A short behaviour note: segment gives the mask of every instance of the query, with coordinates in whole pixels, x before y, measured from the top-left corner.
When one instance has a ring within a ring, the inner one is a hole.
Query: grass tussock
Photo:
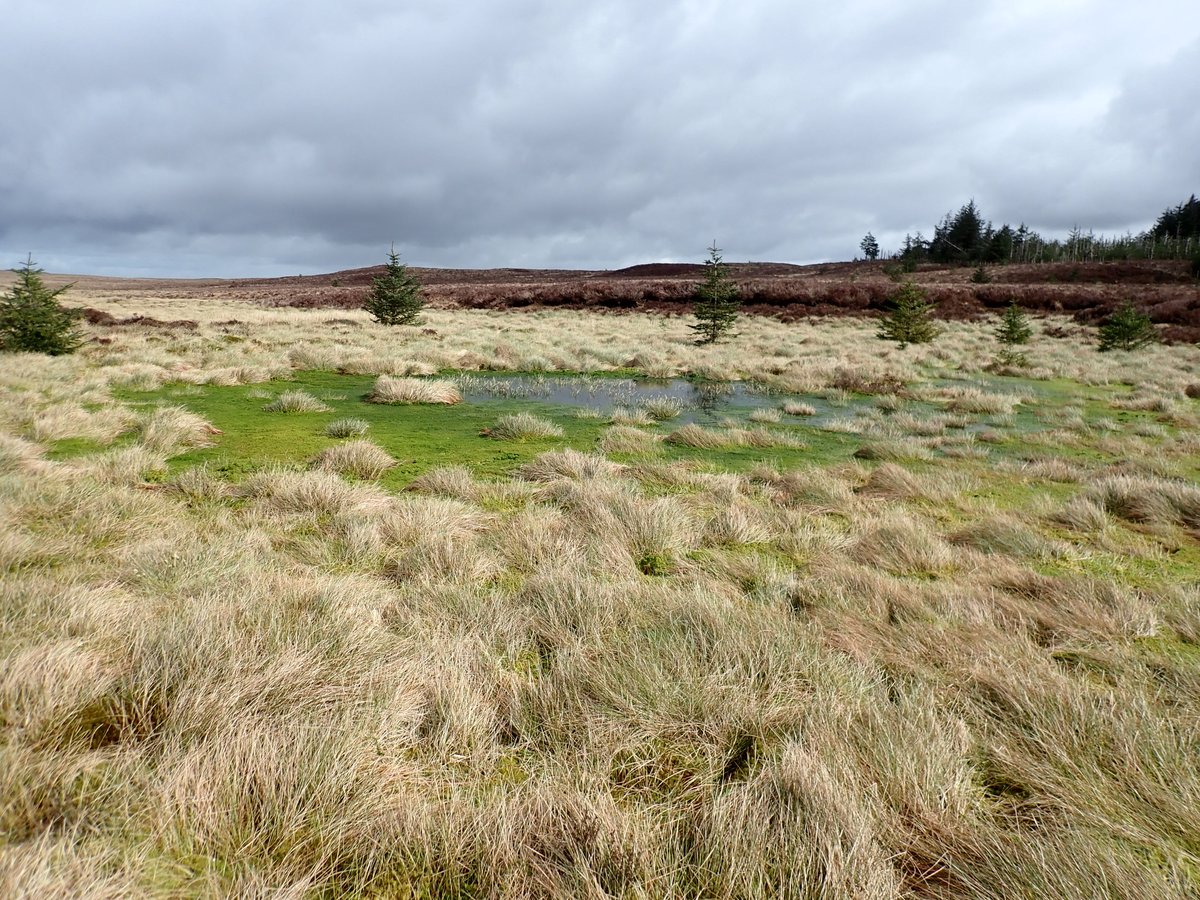
[[[1132,522],[1156,525],[1181,525],[1191,528],[1200,527],[1200,489],[1194,485],[1155,477],[1129,476],[1115,476],[1099,480],[1088,488],[1086,496],[1112,515]]]
[[[580,452],[570,448],[543,453],[519,469],[521,477],[532,481],[545,482],[561,479],[584,480],[609,480],[620,475],[624,467],[599,455]]]
[[[873,469],[861,489],[862,493],[886,498],[908,500],[928,498],[931,493],[925,485],[924,480],[898,465],[886,462]]]
[[[452,381],[412,377],[395,377],[382,374],[376,381],[368,398],[370,402],[382,404],[435,404],[452,405],[462,401],[462,396],[457,386]]]
[[[657,397],[644,400],[641,407],[647,416],[656,421],[664,421],[679,417],[684,407],[681,401],[672,397]]]
[[[782,417],[781,411],[777,409],[759,409],[751,412],[748,418],[752,422],[766,424],[771,424],[780,422]]]
[[[379,479],[389,469],[396,465],[396,460],[382,448],[369,440],[357,439],[340,444],[322,451],[313,463],[316,468],[365,480]]]
[[[630,408],[618,406],[612,409],[608,417],[611,424],[619,426],[645,426],[653,424],[656,420],[643,408]]]
[[[781,406],[782,410],[786,415],[800,417],[807,417],[816,415],[816,408],[810,404],[799,401],[787,401]]]
[[[1054,555],[1059,552],[1058,546],[1044,537],[1034,528],[1019,519],[1007,516],[991,516],[970,524],[950,535],[948,539],[951,543],[968,547],[986,554],[1002,554],[1018,558],[1036,559]]]
[[[896,513],[889,515],[871,525],[860,535],[851,552],[851,557],[858,562],[901,576],[932,578],[948,575],[962,564],[960,555],[920,520]]]
[[[668,443],[700,449],[715,450],[737,445],[724,432],[689,423],[671,432],[664,440]]]
[[[256,473],[247,478],[240,487],[241,493],[262,503],[267,511],[275,513],[317,515],[343,514],[385,504],[384,497],[362,486],[350,484],[332,472],[318,469],[308,472],[278,470]]]
[[[519,442],[563,437],[564,433],[562,427],[547,419],[528,412],[523,412],[499,417],[492,426],[485,431],[486,435],[497,440],[515,441]]]
[[[748,429],[731,426],[719,429],[707,428],[690,422],[669,433],[664,439],[667,443],[696,449],[717,450],[741,447],[756,447],[760,448],[783,447],[801,448],[805,445],[800,439],[789,434],[761,427]]]
[[[44,448],[33,442],[17,436],[0,434],[0,474],[34,470],[39,467],[39,462],[44,452]]]
[[[438,496],[467,500],[472,500],[480,496],[481,486],[476,480],[471,470],[464,466],[455,465],[431,468],[408,484],[408,490]]]
[[[942,391],[941,395],[948,400],[946,407],[950,412],[959,413],[997,415],[1009,415],[1021,404],[1022,398],[1016,396],[989,392],[973,388],[964,387]]]
[[[270,403],[263,406],[263,410],[267,412],[300,413],[325,412],[331,409],[327,404],[306,392],[299,389],[282,393]]]
[[[600,449],[605,453],[636,454],[654,453],[658,448],[661,439],[653,433],[634,427],[615,425],[605,430],[600,440]]]
[[[211,446],[215,443],[214,438],[219,432],[210,422],[180,406],[165,406],[139,416],[135,431],[138,441],[149,449],[171,455],[190,449]]]
[[[1090,497],[1076,497],[1063,504],[1057,509],[1047,514],[1047,521],[1055,525],[1077,532],[1094,532],[1104,529],[1109,521],[1105,507]]]
[[[366,420],[355,417],[344,417],[328,422],[323,432],[328,436],[338,438],[361,438],[366,434],[370,426]]]

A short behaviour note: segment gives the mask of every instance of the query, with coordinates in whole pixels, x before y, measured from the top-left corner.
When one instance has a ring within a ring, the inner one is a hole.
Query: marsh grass
[[[1200,885],[1200,787],[1193,722],[1200,721],[1195,464],[1200,445],[1185,432],[1137,436],[1134,423],[1166,412],[1111,409],[1119,367],[1097,353],[1082,361],[1035,336],[1030,360],[1054,372],[1035,404],[1010,381],[993,393],[1022,398],[996,460],[918,456],[943,449],[883,427],[946,414],[911,405],[860,419],[869,447],[902,442],[903,453],[852,460],[853,443],[812,429],[811,451],[776,445],[804,426],[677,426],[678,443],[655,442],[654,430],[568,421],[578,447],[500,444],[476,436],[496,411],[365,408],[374,435],[399,458],[384,420],[433,431],[476,414],[462,441],[401,481],[393,468],[376,485],[303,464],[334,444],[321,421],[266,415],[241,386],[170,397],[190,415],[154,409],[174,385],[161,385],[145,404],[108,390],[118,367],[185,364],[189,383],[266,383],[297,347],[297,363],[408,371],[408,364],[603,369],[627,363],[743,375],[805,393],[847,384],[857,368],[875,397],[921,388],[926,366],[966,366],[989,349],[985,325],[950,323],[937,349],[881,360],[865,324],[746,322],[738,350],[694,348],[675,319],[620,320],[606,316],[428,311],[435,334],[406,337],[403,360],[371,328],[325,323],[329,315],[216,304],[197,331],[156,344],[139,331],[71,360],[16,360],[0,372],[0,888],[2,896],[797,897],[1190,897]],[[1145,355],[1146,384],[1175,396],[1200,370],[1196,349],[1171,347]],[[301,451],[276,465],[241,467],[235,423],[261,441],[272,426]],[[1074,407],[1084,422],[1109,414],[1118,431],[1023,430],[1037,412]],[[293,373],[300,384],[348,414],[371,385]],[[652,443],[662,454],[616,463],[608,442]],[[237,316],[262,340],[220,343],[220,323]],[[512,477],[487,465],[505,453]],[[128,372],[139,388],[160,374]]]
[[[678,417],[683,410],[684,406],[683,402],[673,397],[653,397],[642,402],[641,408],[649,417],[657,421],[664,421]]]

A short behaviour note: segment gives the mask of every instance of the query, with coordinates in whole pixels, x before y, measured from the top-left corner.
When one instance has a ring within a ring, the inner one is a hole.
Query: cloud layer
[[[809,261],[852,257],[865,230],[872,229],[887,250],[973,196],[988,217],[1059,233],[1076,223],[1109,233],[1142,228],[1161,210],[1200,188],[1200,20],[1190,2],[1156,2],[1154,10],[1112,2],[905,3],[853,0],[817,13],[785,0],[678,0],[650,5],[627,0],[458,2],[215,0],[189,8],[146,0],[16,2],[0,78],[20,101],[0,132],[0,265],[30,252],[51,270],[121,274],[242,275],[325,271],[380,262],[392,240],[415,265],[612,267],[658,259],[699,259],[715,237],[731,260]]]

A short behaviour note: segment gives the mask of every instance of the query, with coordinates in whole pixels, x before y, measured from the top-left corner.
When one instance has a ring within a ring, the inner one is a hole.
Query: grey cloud
[[[696,259],[715,236],[733,259],[816,260],[851,256],[868,227],[889,247],[974,196],[989,217],[1053,229],[1074,223],[1115,232],[1137,226],[1197,188],[1199,24],[1182,1],[1153,19],[1107,0],[1046,6],[1026,0],[968,6],[935,0],[902,5],[864,0],[816,11],[781,0],[679,0],[648,6],[627,0],[428,3],[355,2],[216,2],[188,7],[121,0],[101,5],[65,0],[55,5],[22,3],[22,36],[0,60],[0,80],[17,86],[36,120],[0,130],[0,252],[15,260],[31,249],[49,268],[119,272],[241,275],[320,271],[377,262],[392,239],[415,264],[616,266],[652,259]]]

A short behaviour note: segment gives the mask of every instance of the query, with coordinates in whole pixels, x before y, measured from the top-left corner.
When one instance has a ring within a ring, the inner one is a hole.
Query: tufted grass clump
[[[307,392],[300,390],[295,390],[284,392],[263,407],[264,411],[271,412],[294,413],[327,412],[331,409],[327,404]]]
[[[782,411],[789,416],[807,417],[816,415],[816,409],[810,404],[799,401],[787,401],[782,406]]]
[[[371,403],[388,404],[437,404],[452,405],[462,401],[461,392],[453,381],[410,377],[396,377],[384,375],[378,378],[368,399]]]
[[[657,421],[669,420],[679,416],[683,408],[683,403],[675,397],[656,397],[645,400],[641,405],[641,409],[651,418]]]
[[[748,417],[750,422],[771,424],[780,422],[782,417],[780,409],[768,408],[754,410]]]
[[[330,421],[326,426],[324,432],[328,436],[338,438],[353,438],[362,437],[369,429],[369,423],[361,418],[345,417]]]
[[[396,465],[396,460],[381,447],[368,440],[356,439],[326,449],[314,460],[314,467],[365,480],[373,480],[379,478],[389,469]]]
[[[213,435],[220,434],[208,421],[182,406],[161,406],[140,415],[134,429],[140,443],[151,449],[171,455],[186,449],[213,446]]]
[[[606,453],[620,453],[635,454],[652,452],[658,449],[660,438],[651,432],[634,427],[622,425],[613,425],[604,432],[600,442],[600,448]]]
[[[716,450],[739,445],[737,441],[733,440],[723,431],[707,428],[690,422],[673,431],[664,439],[667,443],[700,449]]]
[[[527,412],[502,416],[485,432],[487,436],[500,440],[523,441],[562,437],[564,433],[562,427],[546,419]]]

